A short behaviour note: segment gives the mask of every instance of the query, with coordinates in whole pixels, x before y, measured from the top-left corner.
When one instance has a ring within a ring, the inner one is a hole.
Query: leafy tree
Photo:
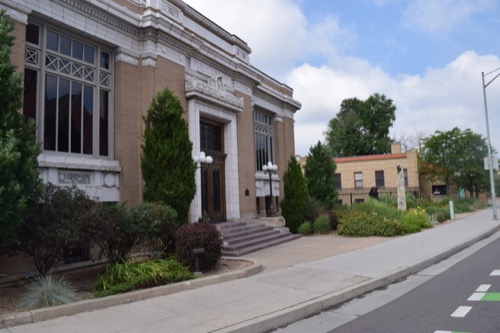
[[[191,156],[192,146],[189,136],[187,123],[182,116],[184,111],[178,98],[168,88],[157,94],[153,99],[152,103],[143,119],[145,123],[144,142],[141,146],[142,150],[141,165],[142,173],[145,184],[144,191],[144,200],[150,202],[161,201],[175,209],[181,224],[187,223],[189,206],[194,197],[196,191],[195,178],[196,167]]]
[[[337,194],[334,176],[336,168],[336,165],[327,147],[318,141],[318,142],[315,146],[311,147],[310,151],[307,157],[307,163],[304,170],[309,194],[312,198],[318,200],[319,202],[328,206],[333,206],[337,198]]]
[[[34,122],[23,115],[19,112],[22,106],[22,95],[23,91],[22,76],[17,73],[10,61],[11,49],[15,37],[8,34],[13,30],[13,23],[4,11],[0,11],[0,142],[0,248],[14,241],[15,228],[22,223],[39,197],[42,189],[41,181],[37,169],[37,157],[41,149],[36,143]]]
[[[44,190],[39,201],[35,206],[33,211],[23,224],[18,227],[17,232],[18,243],[16,249],[27,254],[33,258],[36,268],[41,275],[46,275],[50,270],[54,263],[63,258],[63,251],[66,246],[68,248],[80,245],[85,238],[86,230],[84,223],[88,222],[88,212],[92,206],[93,202],[84,192],[75,187],[59,187],[49,183],[44,186]]]
[[[390,153],[390,148],[391,140],[389,136],[389,130],[392,126],[395,119],[395,115],[396,107],[391,99],[387,99],[386,96],[375,93],[364,101],[354,98],[346,99],[342,101],[339,112],[334,118],[329,121],[328,130],[325,132],[327,144],[335,157],[353,156],[379,154]]]
[[[453,182],[460,187],[469,191],[471,196],[478,195],[480,191],[484,191],[488,186],[489,182],[488,173],[484,170],[483,161],[484,157],[487,156],[487,144],[485,139],[480,135],[473,132],[469,129],[463,131],[456,127],[451,130],[446,132],[436,131],[434,135],[424,139],[424,148],[421,155],[420,168],[420,173],[424,174],[431,180],[442,179],[445,183],[449,194],[449,184]]]
[[[305,178],[302,172],[302,168],[296,158],[292,155],[289,160],[287,170],[283,175],[284,195],[284,199],[280,202],[283,217],[285,218],[286,224],[292,233],[296,233],[299,227],[304,221],[308,213],[309,195]]]

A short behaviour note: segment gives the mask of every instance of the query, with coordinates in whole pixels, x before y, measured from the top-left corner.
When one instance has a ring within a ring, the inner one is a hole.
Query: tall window
[[[363,177],[362,172],[355,172],[354,175],[355,184],[355,188],[363,188]]]
[[[272,120],[272,116],[268,114],[259,111],[255,111],[254,114],[255,145],[256,153],[256,171],[262,171],[262,166],[270,161],[273,162],[273,137]]]
[[[342,187],[341,178],[341,174],[339,173],[335,173],[335,184],[337,189],[341,189]]]
[[[26,28],[26,41],[24,87],[24,114],[35,119],[44,150],[57,152],[110,157],[112,109],[111,105],[113,89],[112,82],[112,58],[110,53],[96,45],[72,37],[43,25],[29,23]]]
[[[379,171],[375,171],[375,181],[376,187],[383,187],[385,186],[384,171],[382,170],[377,170]]]
[[[408,186],[408,171],[407,169],[403,169],[404,173],[404,185],[407,186]]]

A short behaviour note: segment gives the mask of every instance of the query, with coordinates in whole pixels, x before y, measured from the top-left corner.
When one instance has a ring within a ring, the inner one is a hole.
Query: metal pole
[[[493,161],[491,149],[490,134],[489,128],[488,111],[487,107],[486,88],[490,83],[498,77],[498,75],[494,78],[487,84],[485,84],[485,76],[483,71],[482,74],[482,83],[483,89],[484,105],[486,122],[487,136],[488,149],[489,171],[490,176],[491,196],[493,212],[493,219],[497,221],[497,216],[496,197],[494,180],[493,167]]]
[[[269,215],[273,214],[273,202],[272,185],[272,171],[270,170],[268,171],[269,175],[270,193],[270,208]]]

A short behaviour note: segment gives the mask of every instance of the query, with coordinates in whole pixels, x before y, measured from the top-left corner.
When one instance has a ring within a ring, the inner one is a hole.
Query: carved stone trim
[[[204,82],[196,78],[192,77],[186,78],[185,87],[186,95],[190,96],[198,94],[198,95],[210,97],[234,108],[242,112],[244,106],[242,98],[238,98],[228,91],[224,84],[221,76],[217,76],[209,80],[209,82]]]
[[[0,4],[0,10],[5,10],[9,17],[16,21],[26,25],[28,22],[28,17],[27,13],[29,13],[29,9],[26,9],[26,12],[22,12],[6,6]],[[17,8],[20,9],[20,7]]]
[[[58,173],[58,183],[61,184],[77,185],[78,184],[90,185],[91,183],[91,176],[90,172],[73,171],[63,170],[59,170]]]

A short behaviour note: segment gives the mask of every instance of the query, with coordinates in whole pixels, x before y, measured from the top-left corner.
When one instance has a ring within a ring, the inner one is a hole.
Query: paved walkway
[[[264,332],[309,316],[375,289],[396,281],[435,263],[496,232],[500,226],[500,221],[492,219],[492,209],[488,209],[416,234],[394,238],[366,238],[356,239],[331,236],[303,238],[245,256],[245,258],[256,260],[257,264],[250,269],[251,273],[263,266],[261,273],[247,277],[124,304],[43,321],[38,320],[49,318],[52,310],[56,313],[67,306],[46,310],[43,315],[35,311],[25,314],[27,320],[33,323],[0,329],[0,333],[44,332],[59,333],[98,332],[102,333],[157,332]],[[80,303],[72,307],[93,310],[92,303]],[[194,280],[189,288],[201,283]],[[109,304],[113,304],[113,298],[108,298]],[[130,300],[136,299],[131,292]]]

